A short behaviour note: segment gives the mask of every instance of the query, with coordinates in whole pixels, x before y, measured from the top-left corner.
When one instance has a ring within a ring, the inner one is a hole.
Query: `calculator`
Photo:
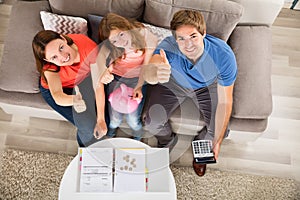
[[[192,148],[195,162],[197,163],[204,164],[216,163],[216,158],[215,160],[214,154],[212,150],[212,141],[210,140],[196,140],[192,142]]]

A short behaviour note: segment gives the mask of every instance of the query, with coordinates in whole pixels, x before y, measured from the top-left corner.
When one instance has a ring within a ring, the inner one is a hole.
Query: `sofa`
[[[266,129],[269,117],[272,111],[271,76],[272,43],[271,26],[283,6],[283,0],[208,0],[202,1],[196,0],[76,0],[45,0],[41,1],[15,1],[12,8],[8,30],[5,40],[2,61],[0,67],[0,108],[9,114],[63,120],[65,120],[49,107],[42,98],[38,88],[39,76],[35,68],[35,63],[31,47],[31,42],[35,34],[44,28],[44,24],[41,19],[40,10],[59,15],[73,16],[85,19],[88,27],[87,34],[95,40],[97,26],[90,16],[103,16],[109,12],[113,12],[128,17],[135,18],[151,27],[155,34],[162,38],[168,33],[169,23],[174,12],[184,8],[200,10],[204,15],[207,25],[207,33],[225,40],[231,47],[236,56],[238,68],[238,73],[233,96],[233,108],[229,126],[233,130],[252,132],[262,132]],[[202,120],[191,101],[186,101],[174,114],[171,119],[172,126],[179,139],[170,155],[172,163],[182,165],[191,165],[192,158],[190,145],[193,138],[203,125]],[[151,145],[155,146],[155,138],[148,134],[144,141]],[[126,131],[126,124],[124,124],[120,134]]]

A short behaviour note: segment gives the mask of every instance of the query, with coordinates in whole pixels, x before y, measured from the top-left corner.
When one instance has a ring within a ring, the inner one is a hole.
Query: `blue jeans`
[[[83,113],[78,113],[74,110],[72,106],[61,106],[56,104],[51,94],[49,89],[46,89],[40,86],[40,90],[42,95],[45,100],[54,110],[60,114],[70,122],[77,127],[77,140],[80,147],[85,147],[90,145],[97,141],[93,134],[96,123],[97,118],[96,113],[96,107],[94,90],[92,86],[92,82],[90,77],[88,77],[78,85],[78,86],[82,95],[82,97],[85,102],[87,109]],[[74,93],[73,88],[63,88],[64,93],[70,95]],[[108,122],[110,118],[106,117],[106,122]]]
[[[120,113],[116,111],[111,107],[110,103],[108,103],[109,116],[110,118],[109,129],[107,135],[107,136],[111,137],[115,136],[116,132],[116,129],[119,127],[123,120],[124,115],[128,125],[132,130],[132,135],[135,139],[140,140],[144,132],[141,117],[141,115],[143,108],[145,100],[146,92],[146,86],[145,84],[142,88],[143,97],[138,107],[134,112],[127,114]],[[123,78],[115,75],[115,79],[109,84],[108,89],[108,94],[107,96],[117,88],[119,87],[121,83],[125,84],[129,87],[134,88],[136,84],[138,79],[136,78]]]

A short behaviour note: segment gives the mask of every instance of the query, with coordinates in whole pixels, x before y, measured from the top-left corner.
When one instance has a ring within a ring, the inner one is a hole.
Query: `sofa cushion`
[[[7,36],[5,40],[2,61],[0,68],[0,88],[6,91],[13,91],[31,93],[39,93],[39,75],[36,68],[34,57],[31,47],[34,35],[39,31],[43,29],[39,14],[41,10],[49,10],[49,5],[47,1],[39,1],[33,2],[21,1],[17,1],[12,8],[9,26],[7,32]]]
[[[71,16],[54,14],[46,11],[41,11],[40,14],[44,29],[47,30],[52,30],[62,34],[67,34],[71,33],[78,34],[83,34],[87,35],[88,28],[87,26],[87,22],[84,18]]]
[[[76,16],[87,18],[88,14],[93,14],[103,16],[110,12],[115,12],[113,13],[119,14],[123,16],[132,18],[141,19],[144,8],[144,0],[62,0],[49,0],[50,5],[53,13],[60,14]]]
[[[215,36],[227,41],[231,33],[242,16],[243,8],[240,4],[233,2],[225,0],[207,0],[203,1],[195,0],[182,1],[174,0],[146,0],[146,4],[144,16],[143,20],[146,22],[157,26],[169,28],[170,26],[170,22],[172,18],[174,13],[182,9],[188,9],[199,10],[203,14],[207,24],[207,33]]]
[[[237,26],[233,32],[228,42],[232,48],[236,56],[238,69],[238,73],[234,89],[234,98],[232,116],[236,118],[249,119],[263,119],[268,117],[272,111],[272,102],[271,79],[272,46],[271,37],[271,29],[266,26]]]

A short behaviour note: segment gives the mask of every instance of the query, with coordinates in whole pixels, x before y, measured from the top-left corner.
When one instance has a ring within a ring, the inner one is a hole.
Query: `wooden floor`
[[[234,170],[243,172],[292,178],[300,181],[300,91],[300,11],[287,9],[283,9],[272,27],[273,36],[272,77],[273,104],[273,112],[270,117],[268,126],[265,132],[259,133],[231,131],[230,137],[224,141],[218,163],[209,167],[228,170]],[[0,149],[9,148],[13,148],[33,150],[40,150],[52,152],[61,152],[75,155],[77,151],[77,144],[75,138],[75,130],[73,126],[63,121],[49,120],[6,115],[0,108]],[[1,59],[3,48],[3,43],[6,33],[11,6],[8,4],[0,4],[0,57]]]

